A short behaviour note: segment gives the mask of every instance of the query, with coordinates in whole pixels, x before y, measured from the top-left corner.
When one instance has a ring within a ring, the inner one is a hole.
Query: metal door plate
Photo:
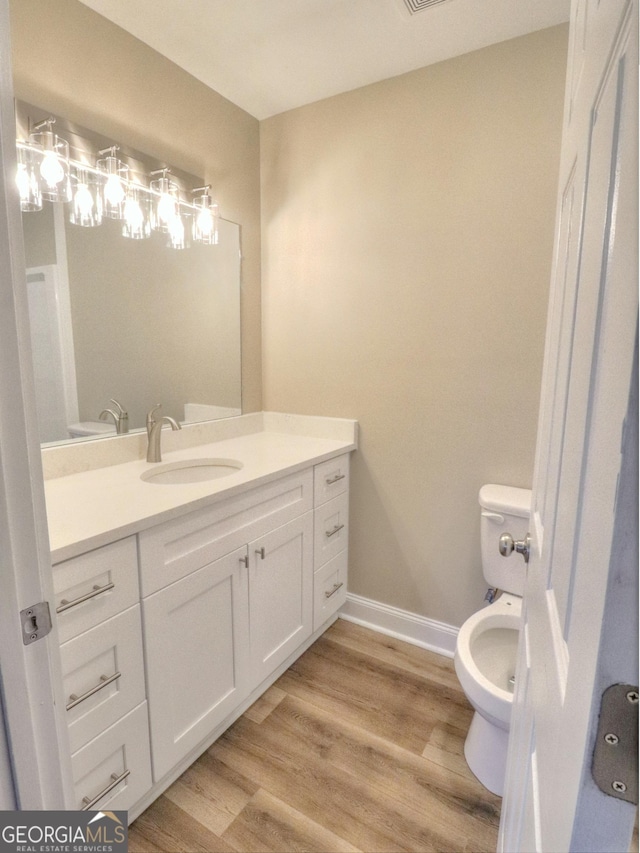
[[[49,606],[48,602],[40,602],[20,611],[23,644],[27,645],[38,640],[47,635],[50,631],[52,626]]]
[[[592,775],[597,785],[604,793],[634,804],[638,804],[638,749],[639,693],[637,685],[616,684],[611,686],[603,693],[597,734],[592,765]]]

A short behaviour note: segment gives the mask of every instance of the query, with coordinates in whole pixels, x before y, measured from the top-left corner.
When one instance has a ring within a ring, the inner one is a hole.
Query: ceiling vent
[[[411,16],[430,7],[442,4],[450,0],[401,0]]]

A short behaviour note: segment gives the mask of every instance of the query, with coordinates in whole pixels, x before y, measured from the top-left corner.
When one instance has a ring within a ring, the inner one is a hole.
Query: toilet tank
[[[510,533],[514,540],[522,540],[528,532],[531,500],[531,490],[494,484],[487,484],[480,489],[479,500],[481,511],[481,556],[484,576],[490,586],[517,595],[523,595],[526,573],[526,564],[521,554],[514,552],[508,557],[501,556],[499,549],[499,540],[501,535],[506,532]]]

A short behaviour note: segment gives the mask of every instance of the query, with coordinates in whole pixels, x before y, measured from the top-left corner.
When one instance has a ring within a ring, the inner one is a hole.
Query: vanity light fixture
[[[52,128],[56,118],[50,117],[32,127],[29,139],[36,151],[41,151],[39,170],[42,181],[42,197],[50,201],[57,201],[70,202],[72,197],[70,178],[69,143],[54,132]]]
[[[93,158],[86,144],[79,148],[81,160],[69,158],[69,143],[52,131],[55,117],[50,117],[32,127],[28,140],[16,142],[18,167],[16,177],[21,210],[25,212],[42,210],[43,200],[72,202],[69,217],[71,223],[86,227],[99,226],[105,218],[122,220],[122,236],[138,240],[148,238],[154,230],[167,235],[167,246],[176,249],[189,248],[191,241],[214,246],[219,242],[218,226],[219,218],[218,205],[211,201],[209,185],[192,190],[195,196],[191,202],[182,197],[180,185],[171,178],[170,168],[151,171],[149,184],[118,156],[119,146],[115,145],[99,150],[95,167],[87,162]]]
[[[104,216],[113,219],[122,220],[125,216],[125,207],[126,191],[129,169],[127,165],[115,155],[120,146],[115,145],[99,151],[99,155],[106,155],[97,161],[96,166],[98,170],[104,177],[103,195],[104,201]]]
[[[213,245],[217,244],[219,239],[218,230],[218,220],[219,216],[217,204],[212,204],[211,198],[209,192],[211,186],[210,184],[203,187],[193,189],[192,193],[200,195],[194,197],[193,204],[195,209],[193,219],[193,226],[192,231],[193,241],[208,245]]]

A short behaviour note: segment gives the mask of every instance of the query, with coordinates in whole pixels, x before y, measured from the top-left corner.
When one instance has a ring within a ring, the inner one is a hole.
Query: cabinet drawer
[[[72,768],[75,796],[74,809],[111,810],[129,810],[151,787],[151,774],[146,701],[82,748],[72,756]]]
[[[66,715],[72,753],[113,724],[145,699],[145,683],[142,647],[140,606],[136,605],[62,645],[60,649],[64,691],[67,704]]]
[[[135,537],[130,537],[57,564],[53,568],[53,580],[59,637],[61,644],[135,604],[139,599],[137,553]]]
[[[191,513],[184,517],[139,533],[142,595],[146,597],[237,548],[311,509],[313,499],[312,470],[294,474],[228,499],[213,507]]]
[[[347,547],[348,539],[348,519],[349,497],[348,493],[344,493],[316,508],[314,512],[314,566],[316,570]]]
[[[347,491],[349,487],[349,454],[344,454],[314,467],[314,504],[317,506]]]
[[[316,630],[345,603],[347,591],[347,575],[348,561],[347,552],[345,549],[314,574],[314,613],[313,630]]]

